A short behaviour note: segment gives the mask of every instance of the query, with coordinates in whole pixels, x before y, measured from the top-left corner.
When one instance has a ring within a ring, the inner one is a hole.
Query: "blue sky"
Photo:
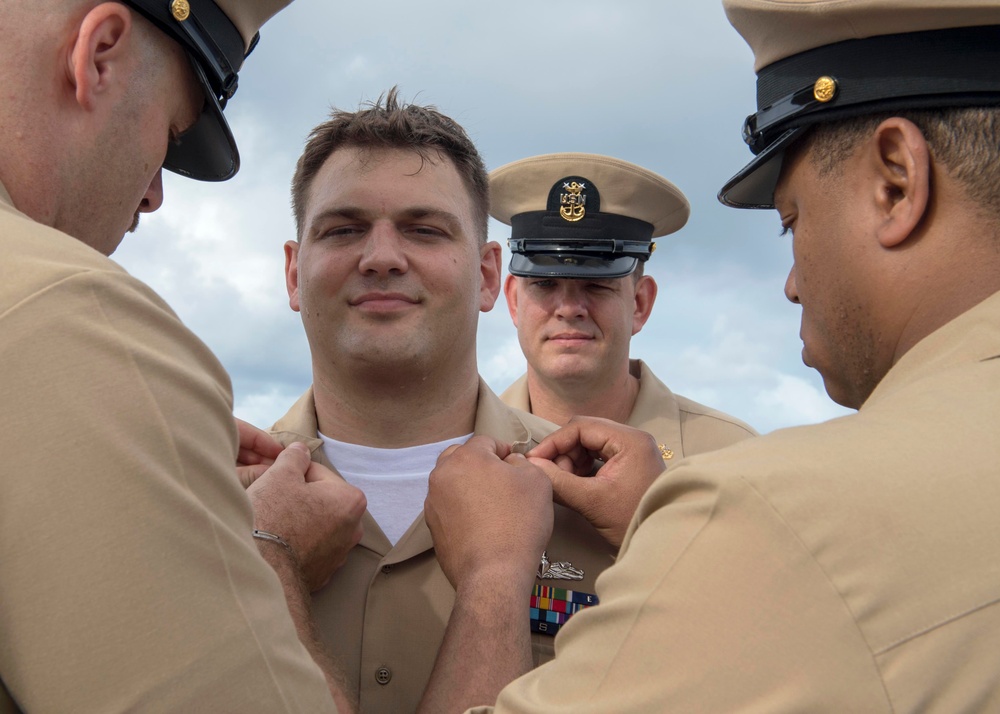
[[[240,90],[226,111],[242,151],[242,172],[224,184],[196,183],[165,173],[165,207],[144,219],[137,233],[129,236],[113,258],[160,292],[190,327],[212,347],[233,378],[237,415],[265,426],[275,421],[311,382],[308,348],[297,314],[289,310],[284,286],[282,244],[295,235],[289,204],[289,181],[306,135],[334,106],[351,109],[398,84],[404,99],[434,105],[466,127],[490,169],[536,153],[579,151],[614,155],[658,172],[682,188],[692,204],[691,219],[682,231],[661,239],[647,269],[661,288],[652,317],[632,343],[632,356],[643,358],[674,391],[736,415],[763,431],[822,420],[848,412],[828,399],[817,374],[800,363],[799,309],[785,300],[781,291],[791,262],[790,238],[782,237],[776,212],[728,210],[715,200],[717,189],[751,156],[739,136],[744,117],[755,108],[751,52],[725,19],[720,2],[561,2],[512,0],[491,4],[430,0],[425,2],[333,3],[328,0],[297,0],[263,28],[261,42],[241,73]],[[480,373],[499,392],[524,371],[524,361],[501,294],[495,310],[481,316],[478,350]],[[490,238],[505,245],[508,227],[491,221]]]

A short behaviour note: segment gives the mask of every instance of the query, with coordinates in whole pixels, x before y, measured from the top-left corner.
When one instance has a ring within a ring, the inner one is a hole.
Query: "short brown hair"
[[[970,198],[981,206],[992,217],[1000,219],[1000,109],[993,107],[975,107],[911,110],[879,113],[817,125],[810,133],[805,143],[814,149],[811,157],[822,175],[836,173],[843,161],[852,155],[860,142],[870,136],[881,122],[893,116],[898,116],[913,122],[923,133],[934,159],[944,165],[948,170],[964,187]]]
[[[315,127],[308,137],[304,151],[298,161],[292,183],[292,205],[296,222],[297,236],[301,239],[308,193],[311,183],[328,158],[338,149],[343,147],[405,149],[414,150],[423,160],[432,160],[438,151],[451,160],[462,179],[472,200],[474,221],[480,233],[480,243],[486,240],[489,209],[489,183],[484,163],[474,144],[460,125],[431,106],[423,106],[399,101],[398,87],[394,87],[354,113],[334,108],[329,120]]]

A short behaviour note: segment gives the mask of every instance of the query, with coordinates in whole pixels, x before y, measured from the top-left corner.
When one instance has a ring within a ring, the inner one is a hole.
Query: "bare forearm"
[[[501,689],[510,682],[531,669],[532,663],[528,607],[531,586],[524,587],[523,578],[478,576],[459,586],[456,601],[432,675],[418,711],[422,714],[447,714],[464,711],[474,706],[494,703]]]
[[[332,696],[340,714],[351,714],[354,710],[353,703],[348,699],[341,674],[319,639],[311,614],[311,597],[302,574],[292,556],[277,543],[262,542],[258,546],[262,555],[276,573],[284,591],[287,605],[300,640],[325,676]]]

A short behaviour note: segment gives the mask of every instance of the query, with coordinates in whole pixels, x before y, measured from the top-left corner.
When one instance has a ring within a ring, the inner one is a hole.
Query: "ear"
[[[125,65],[133,32],[131,11],[124,5],[116,2],[106,2],[95,7],[83,18],[67,58],[68,78],[74,89],[77,103],[87,111],[93,111],[99,99],[119,82],[126,80],[128,76]]]
[[[494,241],[489,241],[482,246],[480,250],[481,265],[480,312],[488,312],[492,310],[499,295],[501,287],[501,267],[502,253],[500,245]]]
[[[883,121],[875,131],[870,155],[873,167],[879,180],[879,185],[875,199],[880,222],[875,232],[880,244],[885,248],[893,248],[903,243],[918,227],[927,211],[931,188],[931,159],[929,147],[920,129],[910,121],[899,117],[894,117]]]
[[[298,290],[298,265],[299,243],[293,240],[289,240],[284,245],[286,287],[289,297],[289,304],[292,311],[300,312],[300,306]]]
[[[635,308],[633,313],[632,330],[632,335],[636,334],[640,331],[647,321],[651,313],[656,297],[658,288],[654,279],[648,275],[643,275],[639,279],[635,287]]]
[[[519,281],[517,277],[509,274],[504,281],[504,292],[509,312],[514,326],[517,327],[517,302]]]

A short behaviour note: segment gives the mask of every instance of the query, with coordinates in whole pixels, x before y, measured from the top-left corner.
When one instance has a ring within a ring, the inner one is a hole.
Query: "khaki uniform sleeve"
[[[556,659],[508,685],[492,711],[500,713],[595,714],[610,712],[718,712],[891,711],[870,652],[845,604],[811,556],[765,500],[740,477],[718,482],[698,478],[696,466],[685,464],[659,478],[639,508],[638,527],[628,535],[619,562],[598,579],[600,605],[577,614],[557,635]]]
[[[0,519],[0,680],[24,711],[116,712],[120,711],[319,712],[334,710],[322,675],[298,641],[276,576],[259,556],[251,537],[252,512],[234,473],[235,443],[228,378],[212,355],[147,287],[123,273],[94,271],[75,274],[32,294],[0,315],[0,363],[3,367],[2,452]]]

